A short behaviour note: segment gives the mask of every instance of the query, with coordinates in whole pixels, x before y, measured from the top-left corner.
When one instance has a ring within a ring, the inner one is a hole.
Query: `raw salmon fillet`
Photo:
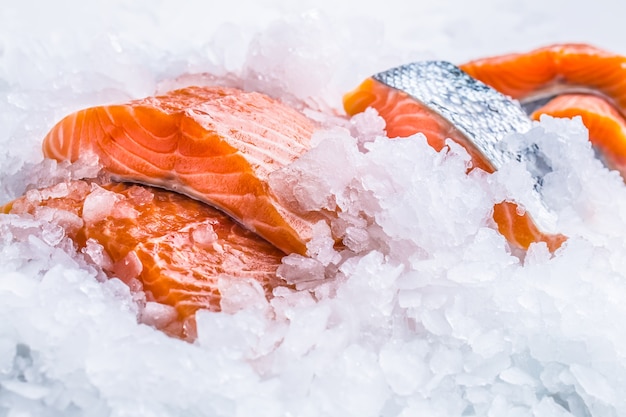
[[[568,91],[583,92],[594,92],[607,98],[622,114],[626,114],[626,57],[619,55],[585,44],[556,44],[524,53],[509,54],[474,60],[460,66],[468,74],[501,92],[521,101],[531,101],[543,96],[554,96]]]
[[[169,334],[188,339],[194,336],[194,314],[199,309],[220,310],[221,295],[218,286],[219,279],[236,280],[250,279],[258,281],[270,297],[273,288],[287,284],[275,275],[284,254],[266,241],[238,224],[222,212],[191,198],[167,190],[123,183],[111,183],[99,185],[94,182],[74,181],[39,190],[31,190],[24,196],[4,207],[4,213],[31,214],[50,217],[64,228],[67,235],[75,241],[79,249],[85,248],[91,239],[103,246],[106,255],[101,265],[108,275],[118,277],[136,289],[137,280],[142,283],[148,300],[175,307],[177,318],[161,323],[159,327]]]
[[[493,173],[495,167],[475,148],[455,126],[436,113],[422,105],[409,95],[403,91],[391,88],[384,84],[372,78],[368,78],[356,89],[344,96],[344,109],[348,115],[354,115],[362,112],[369,107],[376,109],[380,116],[385,120],[387,136],[391,138],[400,137],[407,137],[419,132],[424,134],[430,146],[439,152],[445,145],[445,140],[449,138],[464,146],[471,156],[474,166]]]
[[[533,112],[532,117],[537,121],[543,113],[554,117],[569,118],[580,116],[584,124],[589,131],[589,139],[607,166],[620,172],[622,176],[626,179],[626,119],[608,101],[601,97],[582,94],[565,94],[554,98],[542,107]]]
[[[387,133],[390,138],[397,137],[406,137],[420,132],[424,133],[429,144],[438,150],[442,149],[447,138],[451,139],[464,146],[472,158],[473,167],[482,169],[488,172],[494,172],[496,167],[477,149],[468,140],[464,135],[449,122],[422,104],[405,92],[391,87],[373,78],[369,78],[353,91],[344,96],[344,107],[347,114],[352,115],[362,112],[369,107],[376,109],[380,116],[385,120]],[[566,239],[563,235],[542,233],[537,227],[528,213],[518,214],[516,204],[506,201],[495,205],[493,217],[501,234],[514,246],[525,249],[533,242],[545,242],[551,251],[557,250]]]
[[[309,149],[310,138],[315,128],[315,124],[299,112],[262,94],[221,87],[190,87],[120,105],[99,106],[79,111],[64,118],[45,137],[43,145],[44,155],[49,158],[74,161],[81,155],[90,152],[95,153],[103,166],[115,180],[144,183],[180,192],[223,210],[246,227],[258,234],[286,253],[306,254],[306,243],[311,237],[311,219],[294,213],[281,204],[268,185],[268,178],[270,173],[290,163]]]

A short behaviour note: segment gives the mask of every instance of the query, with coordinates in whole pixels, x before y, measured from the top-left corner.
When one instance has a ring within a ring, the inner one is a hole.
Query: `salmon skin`
[[[451,63],[439,61],[426,61],[405,65],[382,72],[367,79],[353,91],[344,96],[344,107],[348,116],[359,113],[372,106],[385,121],[388,137],[406,137],[421,132],[426,136],[428,143],[439,151],[445,146],[445,140],[449,138],[465,147],[472,159],[473,167],[492,172],[513,158],[526,161],[538,182],[552,168],[531,148],[518,155],[513,155],[501,146],[502,141],[509,133],[522,133],[530,129],[531,121],[519,104],[483,83],[474,79]],[[545,242],[551,251],[556,250],[565,240],[565,236],[541,233],[527,212],[522,215],[517,213],[517,205],[509,202],[502,202],[494,207],[494,218],[499,230],[513,246],[527,249],[532,242]]]
[[[185,194],[218,208],[286,253],[306,254],[306,243],[311,237],[311,218],[293,212],[282,205],[269,187],[268,180],[270,173],[289,164],[309,149],[311,136],[316,127],[314,123],[299,112],[263,94],[222,87],[188,87],[158,96],[134,101],[121,105],[99,106],[79,111],[66,117],[50,130],[43,143],[44,155],[49,158],[74,161],[81,155],[90,152],[95,153],[106,171],[116,180],[142,183],[161,187]]]
[[[603,96],[624,115],[626,115],[626,57],[606,51],[588,44],[555,44],[523,53],[514,53],[474,60],[461,65],[459,67],[473,77],[491,86],[504,94],[521,101],[530,113],[545,103],[549,98],[566,93],[589,93]]]
[[[587,44],[557,44],[522,53],[507,54],[475,60],[461,65],[464,70],[503,93],[520,100],[524,108],[535,119],[539,119],[541,114],[547,114],[557,117],[570,117],[581,116],[584,124],[589,130],[589,138],[601,160],[611,169],[617,169],[626,179],[626,132],[624,128],[626,111],[626,57],[603,50]]]
[[[168,334],[187,339],[194,339],[194,314],[199,309],[220,310],[222,297],[218,285],[219,279],[236,280],[249,279],[258,281],[269,297],[275,287],[287,285],[275,274],[284,254],[263,239],[242,227],[220,211],[191,198],[162,189],[122,183],[100,183],[84,181],[74,181],[39,190],[33,190],[3,208],[3,213],[28,214],[46,217],[45,212],[60,225],[82,251],[91,239],[104,247],[105,259],[98,262],[108,276],[120,278],[132,288],[137,289],[135,283],[140,282],[148,300],[174,307],[177,315],[171,320],[155,324]]]
[[[397,67],[374,75],[373,79],[397,90],[405,92],[415,100],[433,112],[432,117],[442,117],[460,132],[453,138],[467,148],[473,146],[482,157],[481,165],[489,165],[491,172],[516,156],[498,146],[502,139],[507,135],[514,132],[524,132],[530,129],[531,123],[524,111],[518,105],[485,84],[472,78],[451,63],[443,61],[423,61]]]

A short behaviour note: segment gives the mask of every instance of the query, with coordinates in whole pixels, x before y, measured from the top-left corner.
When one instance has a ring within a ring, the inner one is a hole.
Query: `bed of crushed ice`
[[[105,6],[67,0],[51,3],[33,1],[2,7],[0,26],[0,205],[22,194],[27,188],[90,174],[89,166],[61,166],[41,161],[40,141],[58,119],[79,108],[141,97],[179,85],[217,81],[259,90],[306,108],[323,124],[309,153],[271,178],[277,188],[290,183],[291,196],[305,209],[340,208],[332,232],[343,235],[348,251],[340,255],[332,249],[329,227],[320,227],[311,247],[312,260],[290,255],[280,270],[300,291],[281,290],[268,302],[253,287],[224,285],[224,313],[198,312],[198,340],[192,344],[170,338],[139,321],[148,313],[120,280],[107,280],[86,254],[77,254],[57,226],[44,220],[0,214],[0,416],[550,416],[626,416],[626,188],[619,175],[604,168],[594,157],[581,121],[544,119],[526,134],[508,138],[513,147],[536,143],[552,166],[538,198],[524,165],[512,162],[494,175],[465,174],[468,155],[453,143],[445,152],[434,152],[420,135],[396,141],[384,137],[384,124],[372,110],[350,120],[340,117],[341,95],[372,73],[413,59],[434,58],[456,61],[559,41],[587,41],[624,53],[626,47],[610,35],[611,22],[618,22],[607,0],[588,14],[555,0],[539,5],[506,1],[418,3],[403,11],[401,2],[344,4],[303,2],[296,7],[285,2],[235,2],[213,9],[200,2],[110,2]],[[527,254],[512,253],[489,219],[494,202],[513,197],[536,215],[544,228],[569,235],[570,240],[552,257],[544,245],[533,245]]]

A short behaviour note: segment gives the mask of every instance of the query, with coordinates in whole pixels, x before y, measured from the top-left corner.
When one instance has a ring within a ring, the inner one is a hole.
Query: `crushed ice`
[[[118,37],[72,37],[81,27],[68,26],[50,46],[64,53],[55,57],[37,44],[15,40],[26,51],[21,56],[9,37],[0,37],[5,64],[0,67],[0,89],[9,91],[8,100],[0,102],[0,142],[17,148],[0,155],[2,204],[27,191],[30,199],[45,198],[33,188],[98,174],[97,163],[63,166],[37,161],[39,143],[49,125],[69,111],[92,104],[146,95],[187,70],[196,81],[204,70],[225,78],[241,76],[250,85],[308,108],[325,126],[316,134],[314,150],[272,177],[272,186],[283,190],[282,198],[296,209],[337,211],[309,245],[310,257],[288,256],[279,270],[296,288],[279,288],[268,302],[256,283],[224,281],[219,284],[224,297],[221,313],[202,311],[197,315],[198,338],[194,345],[168,337],[149,326],[173,319],[169,308],[141,300],[119,279],[106,280],[94,260],[106,265],[101,248],[93,243],[79,254],[58,225],[61,220],[48,211],[35,218],[0,215],[0,415],[83,416],[177,415],[242,416],[298,415],[303,416],[617,416],[626,414],[626,337],[622,323],[626,313],[626,188],[618,174],[607,170],[594,158],[580,120],[542,119],[529,133],[513,138],[521,147],[536,144],[552,165],[537,196],[530,173],[522,163],[513,162],[494,175],[465,174],[468,155],[452,142],[439,153],[429,147],[421,135],[399,140],[387,140],[381,120],[372,110],[347,121],[325,111],[338,106],[340,94],[398,58],[384,48],[380,27],[366,28],[372,20],[352,21],[351,30],[337,31],[337,23],[315,13],[276,22],[254,36],[232,24],[210,42],[191,35],[189,44],[151,24],[181,17],[182,10],[165,2],[142,17],[129,6],[117,12],[111,31],[133,24],[155,35],[155,41],[132,42],[133,36],[121,29]],[[489,219],[494,202],[514,198],[535,216],[540,210],[545,224],[569,236],[569,240],[553,257],[544,245],[533,245],[524,258],[514,256]],[[106,194],[94,188],[93,218],[100,216],[100,205],[114,206]],[[210,229],[193,231],[195,239],[210,246],[213,236]],[[440,46],[456,40],[435,38],[433,45]],[[80,6],[78,12],[91,16],[99,13]],[[438,17],[424,27],[439,28]],[[27,69],[11,73],[9,65]],[[65,193],[62,184],[52,193]]]

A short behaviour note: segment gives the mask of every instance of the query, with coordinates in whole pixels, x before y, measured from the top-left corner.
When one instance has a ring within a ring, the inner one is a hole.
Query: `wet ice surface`
[[[383,126],[373,111],[346,121],[330,116],[329,109],[339,109],[341,95],[371,73],[418,58],[461,60],[513,50],[522,50],[559,40],[588,41],[624,54],[626,47],[605,32],[615,18],[610,0],[598,5],[592,16],[554,1],[537,8],[515,2],[417,4],[403,13],[399,4],[347,6],[322,2],[317,12],[297,13],[315,4],[225,4],[220,13],[192,2],[181,7],[175,2],[136,3],[132,7],[117,1],[99,9],[67,1],[7,7],[0,20],[0,143],[0,197],[4,203],[36,185],[97,174],[88,163],[73,168],[40,162],[40,140],[56,120],[78,108],[145,96],[164,86],[208,79],[198,73],[210,72],[222,82],[260,90],[309,109],[325,126],[314,136],[316,147],[297,162],[272,176],[272,181],[301,210],[342,209],[330,226],[321,225],[311,246],[312,259],[289,256],[279,271],[300,290],[279,289],[269,303],[253,288],[222,282],[226,313],[199,312],[198,339],[194,345],[177,340],[136,322],[140,314],[160,315],[155,306],[140,307],[121,280],[106,280],[85,254],[78,254],[58,226],[37,219],[0,215],[0,415],[81,416],[189,415],[208,416],[416,416],[617,416],[626,414],[626,334],[624,330],[626,287],[626,189],[617,173],[606,170],[594,157],[580,121],[542,120],[528,134],[508,139],[513,147],[536,143],[554,170],[544,178],[541,203],[533,190],[533,179],[522,164],[512,163],[493,175],[465,174],[467,154],[454,145],[439,154],[428,147],[421,136],[391,141],[383,137]],[[533,246],[523,260],[513,254],[489,221],[491,206],[506,197],[521,201],[547,227],[571,237],[553,258],[543,244]],[[347,250],[336,253],[329,238],[331,231],[344,239]]]

